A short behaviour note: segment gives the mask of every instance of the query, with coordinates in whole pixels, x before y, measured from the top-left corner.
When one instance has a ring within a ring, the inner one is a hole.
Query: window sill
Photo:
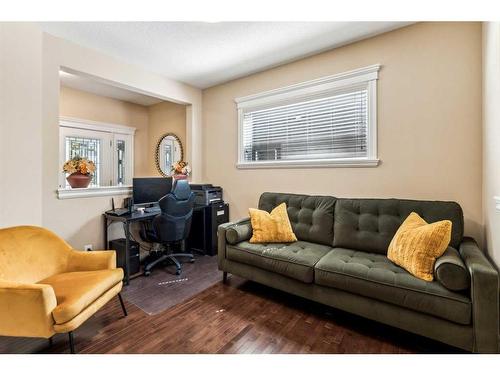
[[[79,188],[75,189],[71,188],[59,188],[57,191],[57,195],[58,199],[88,198],[89,197],[111,196],[118,195],[130,195],[132,192],[132,186],[128,185],[121,186],[107,186],[99,187]]]
[[[380,161],[379,159],[336,159],[334,160],[318,160],[296,161],[274,161],[252,162],[237,163],[236,167],[239,169],[249,169],[282,168],[326,168],[349,167],[377,167]]]

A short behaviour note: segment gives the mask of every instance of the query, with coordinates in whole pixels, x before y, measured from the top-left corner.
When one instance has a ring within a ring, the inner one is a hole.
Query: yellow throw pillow
[[[294,242],[298,240],[293,232],[288,216],[286,204],[282,203],[276,207],[269,213],[266,211],[250,208],[249,211],[253,233],[250,243],[264,243],[287,242]]]
[[[416,213],[412,212],[401,225],[394,236],[389,246],[387,255],[390,260],[396,264],[402,267],[418,278],[428,281],[432,281],[435,260],[442,255],[450,243],[452,223],[448,220],[439,221],[429,224]]]

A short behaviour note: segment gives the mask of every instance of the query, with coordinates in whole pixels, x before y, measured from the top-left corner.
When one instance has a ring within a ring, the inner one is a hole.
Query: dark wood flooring
[[[188,300],[155,315],[149,315],[131,303],[125,302],[130,315],[123,318],[118,299],[114,299],[75,332],[76,348],[78,353],[374,353],[454,353],[459,351],[451,347],[306,300],[254,283],[245,281],[236,277],[230,277],[228,284],[217,283]],[[47,339],[37,339],[0,337],[0,353],[69,353],[67,335],[55,335],[53,347],[49,347]]]

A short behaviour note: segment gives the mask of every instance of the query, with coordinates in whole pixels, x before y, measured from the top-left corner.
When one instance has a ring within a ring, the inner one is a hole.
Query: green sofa
[[[471,352],[490,353],[499,351],[499,274],[472,238],[463,237],[463,211],[456,202],[406,200],[400,199],[347,199],[324,196],[314,196],[278,193],[262,193],[258,208],[269,211],[283,202],[287,203],[288,214],[298,241],[290,244],[250,244],[252,230],[249,218],[218,226],[218,266],[226,280],[229,273],[380,322],[422,335]],[[401,223],[413,210],[429,222],[447,219],[452,220],[452,239],[445,255],[436,261],[434,282],[427,282],[416,278],[390,261],[386,256],[388,245]],[[447,288],[437,278],[448,279]]]

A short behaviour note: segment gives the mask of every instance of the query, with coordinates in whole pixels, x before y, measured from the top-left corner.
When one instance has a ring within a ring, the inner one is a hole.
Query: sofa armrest
[[[471,279],[472,314],[474,334],[474,351],[483,353],[498,352],[499,348],[499,280],[498,273],[472,238],[465,238],[459,247],[460,254],[464,261],[470,273]]]
[[[72,250],[69,258],[67,268],[67,272],[90,271],[110,269],[116,268],[116,252],[112,250],[96,251],[82,251]]]
[[[219,270],[222,270],[222,266],[226,257],[226,232],[227,228],[231,226],[234,223],[228,222],[230,223],[225,223],[218,226],[217,237],[218,235],[218,266]]]
[[[11,336],[38,337],[48,338],[54,334],[53,326],[54,322],[52,312],[57,305],[57,302],[53,288],[49,285],[41,284],[28,284],[4,281],[0,281],[0,335]]]
[[[227,231],[235,226],[244,225],[250,221],[250,218],[245,218],[234,222],[230,222],[219,225],[217,234],[218,236],[218,261],[219,269],[222,269],[223,262],[226,258],[226,242],[227,244],[226,235]]]

